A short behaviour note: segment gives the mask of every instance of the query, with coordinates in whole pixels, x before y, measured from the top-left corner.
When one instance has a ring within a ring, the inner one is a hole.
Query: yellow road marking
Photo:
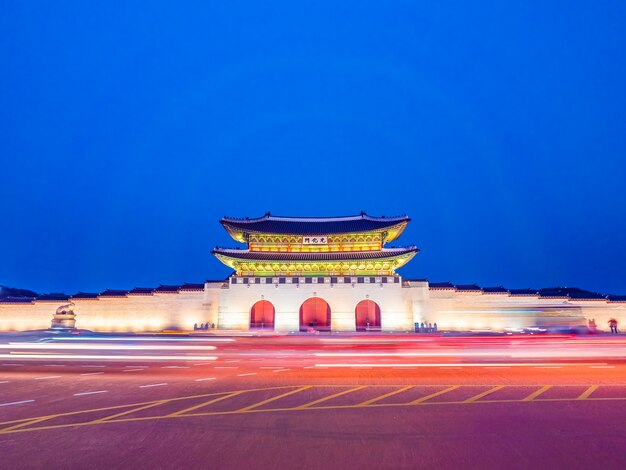
[[[360,403],[356,405],[357,407],[370,405],[376,402],[389,397],[400,393],[415,387],[415,386],[411,385],[410,386],[406,386],[388,393]]]
[[[141,421],[157,419],[172,419],[188,417],[205,416],[214,416],[236,414],[241,411],[221,411],[219,412],[213,412],[189,414],[172,416],[168,415],[160,416],[152,416],[129,418],[123,418],[118,420],[101,422],[93,421],[36,427],[32,428],[20,428],[12,430],[5,429],[0,430],[0,434],[19,433],[23,432],[38,431],[82,426],[98,424],[106,424]],[[363,408],[356,405],[342,405],[340,406],[334,406],[310,408],[312,410],[355,409]],[[422,406],[467,404],[467,401],[454,401],[450,402],[431,402],[417,403]],[[285,411],[303,411],[297,408],[286,408],[282,409],[253,409],[248,412],[255,413]],[[482,404],[497,403],[523,403],[523,400],[512,399],[510,400],[498,400],[473,402]],[[626,400],[626,397],[619,397],[615,398],[605,397],[600,398],[588,398],[587,401],[611,401],[609,400],[621,401]],[[385,407],[406,406],[410,403],[394,403],[392,404],[374,404],[369,406],[376,407]],[[557,399],[539,399],[534,401],[577,401],[577,399],[567,398]]]
[[[407,405],[414,405],[419,404],[425,401],[430,399],[444,394],[451,391],[459,388],[461,386],[457,385],[454,385],[443,390],[424,396],[418,399],[411,402],[407,403]]]
[[[312,388],[312,386],[308,385],[282,394],[262,401],[252,405],[236,410],[236,412],[244,412],[258,407],[266,404],[280,399],[287,396],[298,393],[307,389]]]
[[[43,417],[41,418],[37,418],[22,422],[22,423],[11,426],[0,430],[0,433],[7,431],[10,431],[38,423],[52,418],[48,417]]]
[[[542,394],[552,387],[551,385],[546,385],[530,394],[521,401],[532,401],[540,395]]]
[[[130,409],[123,412],[118,413],[111,415],[98,419],[92,421],[92,423],[100,423],[108,421],[118,417],[133,413],[139,411],[146,409],[163,404],[167,402],[167,400],[162,400],[164,401],[159,401],[146,405]]]
[[[167,415],[168,417],[172,417],[177,416],[214,403],[242,394],[245,391],[238,391],[222,396],[202,403]]]
[[[234,391],[226,391],[224,392],[216,392],[205,394],[181,397],[176,397],[163,400],[153,400],[153,401],[111,406],[84,410],[60,413],[30,418],[24,418],[10,421],[0,422],[0,425],[10,424],[42,418],[50,418],[96,412],[109,410],[120,409],[145,405],[156,403],[157,401],[170,402],[186,400],[190,399],[201,398],[232,393]],[[272,390],[276,390],[289,388],[293,388],[293,386],[279,386],[275,387],[271,387],[241,390],[241,392],[248,392]],[[326,387],[326,385],[320,385],[320,387]]]
[[[238,410],[194,413],[187,413],[188,409],[167,415],[157,416],[124,417],[134,412],[160,404],[183,400],[213,396],[223,399],[239,394],[256,391],[263,391],[298,387],[296,386],[283,386],[223,392],[183,397],[140,403],[107,407],[14,420],[0,423],[0,425],[13,425],[0,430],[0,434],[4,434],[67,428],[89,425],[127,422],[157,419],[170,419],[194,416],[210,416],[227,415],[245,412],[254,413],[284,411],[302,411],[301,407],[285,408],[276,408],[256,409],[260,406],[313,387],[337,387],[338,385],[311,385],[298,388],[269,399]],[[388,394],[380,396],[362,403],[372,402],[366,406],[377,407],[388,407],[418,405],[430,406],[435,405],[454,405],[472,403],[517,403],[537,401],[575,401],[579,400],[596,401],[625,401],[626,397],[591,397],[592,393],[601,385],[592,385],[577,398],[536,398],[552,386],[546,385],[542,387],[523,399],[477,401],[481,395],[485,396],[504,386],[495,386],[491,389],[469,399],[474,401],[426,401],[460,387],[456,385],[423,397],[409,403],[375,403],[385,397],[399,393],[414,386],[403,387]],[[96,420],[54,425],[31,427],[36,424],[57,417],[82,414],[115,409],[125,409],[127,411]],[[363,403],[352,405],[337,405],[314,407],[309,403],[305,409],[318,410],[349,409],[364,408]],[[348,393],[367,386],[358,386],[340,393]],[[205,402],[191,410],[206,405],[210,402]],[[390,386],[377,384],[370,387]],[[561,386],[580,386],[567,384]],[[426,385],[432,387],[442,385]],[[324,397],[324,401],[331,397]],[[472,387],[477,385],[466,385]]]
[[[464,402],[467,403],[471,403],[476,401],[505,387],[502,385],[498,385],[488,390],[478,394],[465,400]]]
[[[577,399],[578,400],[583,400],[588,399],[591,394],[598,388],[598,385],[592,385],[580,395]]]
[[[297,409],[304,409],[332,399],[352,392],[368,387],[366,386],[358,386],[351,389],[346,390],[321,398],[299,406],[295,407]]]

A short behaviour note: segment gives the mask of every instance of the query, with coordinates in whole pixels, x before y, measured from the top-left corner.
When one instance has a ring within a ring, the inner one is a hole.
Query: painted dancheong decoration
[[[419,250],[414,246],[387,248],[386,244],[397,239],[411,220],[406,216],[390,217],[373,217],[364,213],[354,216],[317,218],[272,216],[268,213],[262,217],[250,219],[223,218],[220,222],[233,239],[247,245],[246,249],[215,248],[213,252],[221,262],[234,269],[239,276],[300,276],[393,275],[395,271],[412,259]]]

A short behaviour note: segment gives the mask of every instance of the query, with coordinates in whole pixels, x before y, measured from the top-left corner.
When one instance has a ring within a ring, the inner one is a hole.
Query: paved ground
[[[530,338],[435,338],[354,336],[349,338],[237,338],[217,342],[212,338],[187,338],[116,340],[48,340],[34,343],[35,338],[6,338],[0,355],[0,448],[3,468],[107,468],[125,466],[140,468],[418,468],[623,468],[626,455],[626,341],[613,337],[593,338],[548,337]]]

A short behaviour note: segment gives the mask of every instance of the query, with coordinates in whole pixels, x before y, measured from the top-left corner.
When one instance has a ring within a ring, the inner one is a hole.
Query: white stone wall
[[[56,311],[57,307],[68,302],[54,302],[42,301],[40,302],[23,304],[19,303],[14,304],[8,303],[0,303],[0,331],[21,331],[43,329],[50,328],[53,315]]]
[[[424,318],[425,322],[437,323],[439,329],[467,331],[492,329],[499,332],[505,328],[523,328],[535,326],[586,326],[589,319],[594,319],[600,331],[608,330],[608,319],[616,318],[622,327],[626,328],[626,303],[610,302],[603,300],[570,300],[566,298],[540,298],[536,296],[512,296],[507,293],[489,294],[490,293],[456,291],[452,289],[428,289]]]
[[[186,291],[178,293],[156,293],[152,295],[130,295],[126,297],[101,297],[97,299],[73,299],[77,328],[107,332],[126,331],[138,332],[159,331],[166,329],[193,329],[194,323],[217,322],[217,302],[213,295],[215,289],[205,289],[205,291]],[[49,328],[54,314],[58,306],[68,303],[67,301],[36,301],[31,304],[0,304],[0,331],[19,331]]]
[[[219,312],[219,327],[226,329],[249,329],[251,307],[258,301],[263,300],[271,302],[275,309],[275,330],[280,331],[299,331],[299,313],[301,305],[309,298],[318,297],[324,300],[329,304],[331,312],[331,331],[356,331],[355,311],[356,306],[360,301],[368,299],[377,303],[381,310],[381,330],[393,330],[404,331],[413,329],[412,301],[409,290],[403,289],[401,283],[381,283],[379,277],[375,278],[380,282],[358,284],[355,277],[351,278],[356,282],[343,283],[343,277],[338,278],[338,283],[331,284],[329,276],[322,285],[317,282],[317,278],[313,278],[314,283],[308,284],[301,278],[299,284],[294,284],[292,278],[286,278],[286,284],[278,284],[278,278],[274,278],[272,284],[252,284],[231,283],[227,289],[223,289]],[[364,279],[369,281],[369,276]]]
[[[609,318],[617,319],[622,330],[626,331],[626,303],[610,302],[603,300],[586,300],[550,299],[502,294],[492,294],[430,289],[426,281],[414,281],[381,283],[378,276],[375,283],[344,283],[341,276],[336,284],[330,284],[330,278],[325,278],[325,284],[307,284],[302,277],[299,284],[292,284],[292,278],[286,278],[286,284],[277,284],[278,278],[271,284],[226,284],[222,282],[207,282],[203,291],[185,291],[177,293],[157,293],[150,295],[132,295],[117,298],[75,299],[76,327],[98,331],[131,331],[136,332],[159,331],[169,328],[191,330],[194,324],[213,323],[221,329],[249,329],[251,305],[260,300],[270,301],[275,307],[275,329],[281,331],[299,331],[299,307],[309,298],[319,297],[328,302],[331,310],[331,330],[336,331],[355,331],[355,308],[359,301],[369,299],[380,305],[382,331],[411,331],[415,323],[437,323],[439,330],[501,330],[505,328],[557,325],[586,325],[589,319],[595,319],[598,330],[607,331]],[[22,331],[48,328],[57,307],[68,302],[60,301],[38,301],[31,303],[0,303],[0,331]]]

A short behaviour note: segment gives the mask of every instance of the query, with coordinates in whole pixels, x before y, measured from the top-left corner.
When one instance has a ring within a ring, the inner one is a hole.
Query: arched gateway
[[[329,304],[321,298],[314,297],[305,301],[300,308],[300,331],[305,331],[309,328],[313,328],[317,330],[326,331],[330,331],[331,323],[331,312]]]
[[[250,316],[250,329],[267,329],[274,330],[274,322],[275,310],[273,305],[270,301],[262,300],[257,302],[252,306]]]
[[[380,330],[381,324],[381,311],[379,305],[375,302],[371,300],[363,300],[356,305],[355,313],[356,331],[363,331]]]

